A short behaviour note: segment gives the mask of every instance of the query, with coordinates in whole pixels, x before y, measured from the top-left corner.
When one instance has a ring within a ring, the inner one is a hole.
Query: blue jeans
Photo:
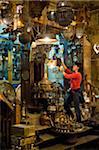
[[[80,89],[76,89],[78,90],[73,90],[67,91],[66,95],[65,93],[64,104],[64,109],[66,110],[67,114],[73,118],[74,117],[73,113],[70,108],[72,100],[74,102],[74,106],[76,114],[77,122],[81,122],[81,116],[80,107],[80,103],[82,99],[81,97],[81,93]]]

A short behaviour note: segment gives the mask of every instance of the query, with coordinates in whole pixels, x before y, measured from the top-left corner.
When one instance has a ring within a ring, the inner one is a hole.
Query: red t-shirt
[[[80,87],[81,82],[82,80],[82,76],[80,72],[76,72],[78,73],[74,72],[73,73],[68,69],[66,69],[66,72],[64,74],[65,78],[70,79],[70,88],[73,90],[79,89]]]

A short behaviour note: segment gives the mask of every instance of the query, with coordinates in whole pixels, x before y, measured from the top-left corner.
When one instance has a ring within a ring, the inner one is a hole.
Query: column
[[[8,50],[8,80],[11,84],[12,82],[12,70],[13,68],[12,65],[13,67],[12,62],[12,50]]]
[[[83,70],[85,75],[87,75],[87,81],[91,83],[91,43],[87,40],[87,36],[85,35],[84,34],[83,41]]]

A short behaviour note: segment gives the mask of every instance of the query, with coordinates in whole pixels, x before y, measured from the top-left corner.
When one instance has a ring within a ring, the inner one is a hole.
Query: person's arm
[[[68,79],[78,78],[78,74],[73,73],[69,74],[68,74],[65,72],[63,72],[64,77]]]
[[[67,73],[69,74],[72,73],[71,70],[70,71],[64,63],[63,61],[62,64],[62,65],[66,72]]]
[[[62,65],[65,70],[67,69],[67,67],[64,63],[63,61],[62,64]]]

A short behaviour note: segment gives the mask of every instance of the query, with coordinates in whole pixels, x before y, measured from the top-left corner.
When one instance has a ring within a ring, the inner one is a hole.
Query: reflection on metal
[[[7,25],[10,25],[13,21],[13,15],[12,17],[10,13],[7,17],[6,15],[6,18],[3,18],[3,23]]]
[[[59,1],[57,4],[57,8],[55,21],[58,23],[60,23],[58,24],[65,27],[69,25],[70,25],[70,24],[74,18],[74,14],[71,6],[71,3],[66,1],[62,2],[64,1]]]
[[[40,86],[41,89],[45,91],[43,92],[48,92],[52,91],[52,86],[51,88],[52,83],[46,78],[42,78],[44,79],[39,82]]]
[[[21,118],[21,84],[19,84],[16,89],[15,91],[16,93],[16,124],[20,124]]]
[[[93,48],[96,54],[98,54],[99,52],[99,45],[98,44],[94,44]]]
[[[21,102],[21,84],[19,84],[16,89],[16,97],[19,102]]]
[[[1,81],[3,82],[1,83],[0,84],[0,93],[4,95],[7,100],[12,104],[14,104],[15,100],[15,91],[13,87],[10,83],[6,82]]]
[[[3,94],[0,94],[0,101],[2,101],[7,104],[7,105],[12,111],[14,108],[10,102],[8,100]]]
[[[12,51],[8,51],[8,80],[11,84],[12,82],[12,68],[13,70],[12,66],[13,67],[12,63],[13,65],[12,60]]]
[[[49,92],[53,90],[52,86],[52,82],[48,80],[48,67],[46,63],[45,66],[44,70],[45,68],[44,73],[44,78],[39,82],[40,88],[41,89],[45,92]]]
[[[48,116],[48,114],[45,110],[45,112],[41,113],[40,120],[40,125],[45,125],[49,126],[49,127],[54,125],[52,120],[51,116]]]
[[[9,1],[3,0],[1,0],[0,3],[0,9],[4,10],[7,9],[8,9],[9,5]]]
[[[32,90],[33,96],[34,98],[38,98],[41,99],[39,98],[43,99],[41,98],[48,99],[49,99],[49,102],[50,104],[53,103],[53,99],[55,103],[57,103],[56,100],[57,102],[62,95],[63,97],[63,90],[60,84],[57,84],[55,81],[54,83],[48,80],[48,67],[46,63],[44,69],[45,69],[44,72],[44,78],[36,84],[35,82]]]

